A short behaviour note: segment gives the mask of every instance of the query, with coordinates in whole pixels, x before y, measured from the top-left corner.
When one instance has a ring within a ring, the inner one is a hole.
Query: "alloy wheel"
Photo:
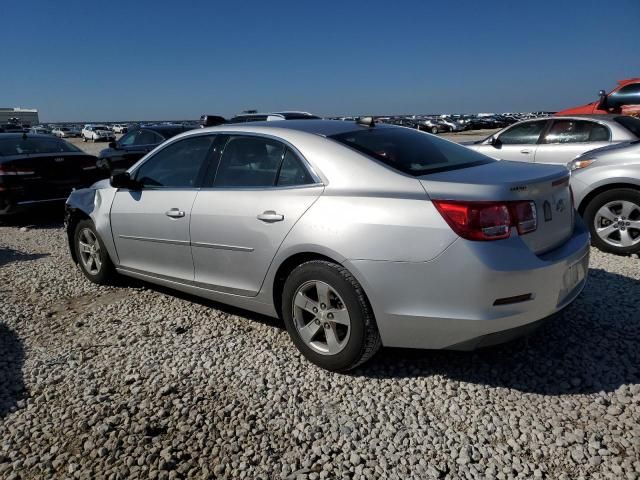
[[[348,342],[351,330],[351,323],[348,309],[339,294],[327,283],[320,281],[308,281],[298,288],[293,298],[293,318],[296,329],[303,342],[316,352],[325,355],[335,355],[344,349]]]
[[[96,236],[92,230],[88,228],[85,228],[80,231],[78,238],[78,248],[82,265],[89,274],[94,275],[99,275],[102,265],[100,254],[100,245]]]
[[[595,231],[599,238],[606,243],[615,247],[631,247],[640,243],[640,206],[633,202],[625,200],[607,202],[595,213],[594,222]]]

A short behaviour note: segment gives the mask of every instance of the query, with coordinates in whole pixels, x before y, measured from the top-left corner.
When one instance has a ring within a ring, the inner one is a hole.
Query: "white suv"
[[[82,138],[84,142],[91,140],[92,142],[101,141],[115,141],[115,133],[113,132],[107,127],[103,125],[86,125],[82,130]]]

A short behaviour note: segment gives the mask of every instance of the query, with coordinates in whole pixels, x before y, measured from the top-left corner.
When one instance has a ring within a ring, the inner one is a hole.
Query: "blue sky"
[[[0,106],[38,107],[42,121],[189,119],[207,113],[229,115],[251,107],[262,111],[301,108],[321,115],[556,110],[595,100],[598,88],[613,89],[616,80],[640,75],[640,0],[542,0],[526,3],[508,0],[396,1],[244,1],[239,2],[139,0],[65,1],[33,0],[2,2]]]

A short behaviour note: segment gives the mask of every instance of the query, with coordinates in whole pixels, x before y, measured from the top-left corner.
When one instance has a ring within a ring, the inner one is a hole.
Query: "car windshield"
[[[620,116],[615,119],[615,121],[624,127],[640,139],[640,119],[628,116]]]
[[[178,128],[165,128],[157,130],[156,132],[166,139],[168,139],[185,131],[186,131],[186,129],[181,127],[176,127]]]
[[[415,176],[469,167],[494,162],[486,156],[462,146],[413,129],[396,127],[387,128],[372,128],[335,135],[330,138],[355,149],[402,172]]]
[[[49,153],[81,152],[82,151],[73,145],[61,140],[53,138],[43,138],[15,137],[17,138],[4,139],[0,140],[0,154],[5,156],[14,155]]]

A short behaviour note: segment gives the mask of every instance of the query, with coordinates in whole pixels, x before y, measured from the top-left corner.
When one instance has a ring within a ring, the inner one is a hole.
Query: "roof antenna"
[[[371,128],[375,126],[375,122],[374,117],[370,116],[366,116],[364,117],[357,117],[356,119],[356,123],[360,125],[366,126]]]

